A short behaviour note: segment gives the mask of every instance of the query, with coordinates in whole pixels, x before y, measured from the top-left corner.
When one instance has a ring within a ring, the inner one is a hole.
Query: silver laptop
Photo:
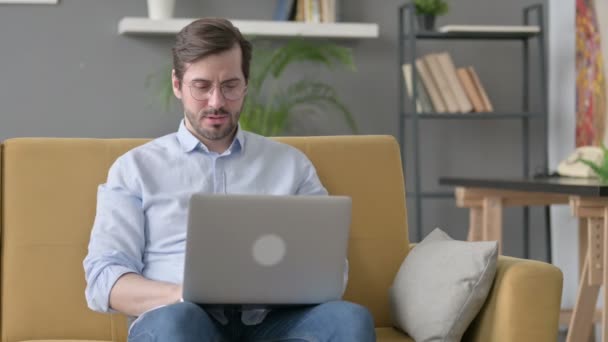
[[[343,196],[281,196],[259,195],[222,195],[194,194],[190,201],[183,286],[183,298],[188,301],[204,304],[262,304],[266,305],[299,304],[314,304],[339,299],[343,291],[343,284],[351,217],[351,198]]]

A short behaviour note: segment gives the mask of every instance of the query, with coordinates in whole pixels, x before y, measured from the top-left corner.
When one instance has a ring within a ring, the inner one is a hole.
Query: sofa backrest
[[[95,213],[97,186],[105,181],[109,167],[116,158],[130,149],[147,141],[143,139],[87,139],[21,138],[4,141],[1,159],[2,171],[1,219],[2,224],[1,277],[1,318],[2,342],[13,342],[31,339],[78,339],[126,341],[126,321],[121,315],[106,315],[92,312],[87,307],[84,296],[85,283],[82,262],[85,256]],[[388,290],[401,262],[408,252],[408,240],[403,177],[398,145],[391,136],[341,136],[337,137],[303,137],[275,138],[302,150],[312,160],[323,183],[331,194],[347,195],[353,197],[353,220],[349,245],[350,279],[345,298],[364,305],[372,311],[378,326],[390,326]]]

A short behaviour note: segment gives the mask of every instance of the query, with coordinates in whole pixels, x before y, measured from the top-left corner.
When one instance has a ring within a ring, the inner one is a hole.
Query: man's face
[[[173,72],[172,83],[175,96],[181,99],[184,109],[185,121],[187,129],[204,142],[230,142],[236,129],[243,103],[246,84],[241,67],[241,49],[236,44],[233,48],[222,53],[208,56],[196,62],[187,64],[181,84]]]

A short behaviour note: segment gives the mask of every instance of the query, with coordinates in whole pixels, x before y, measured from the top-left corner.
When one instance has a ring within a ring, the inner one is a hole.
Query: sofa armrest
[[[487,299],[479,313],[471,324],[463,337],[463,341],[480,342],[492,341],[497,342],[510,342],[514,341],[523,342],[553,342],[557,340],[559,315],[560,311],[563,277],[562,273],[557,267],[543,262],[500,256],[494,282]]]

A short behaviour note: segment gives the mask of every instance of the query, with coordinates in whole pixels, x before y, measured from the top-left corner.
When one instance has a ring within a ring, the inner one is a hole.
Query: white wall
[[[606,83],[605,92],[605,98],[608,102],[608,1],[604,0],[595,0],[594,2],[597,18],[599,25],[599,29],[601,33],[601,43],[603,59],[604,73],[604,79]],[[602,327],[601,324],[596,324],[596,341],[601,341],[601,331]],[[606,287],[604,287],[600,292],[600,296],[598,300],[598,307],[602,307],[603,300],[603,296],[605,296],[605,291]],[[606,127],[604,131],[605,135],[603,140],[605,145],[608,145],[608,127]],[[606,109],[608,115],[608,106],[607,104]]]
[[[605,97],[608,101],[608,1],[604,0],[595,1],[596,12],[598,16],[599,27],[601,34],[602,42],[601,40],[602,48],[602,52],[604,64],[604,79],[607,80],[606,87]],[[608,145],[608,129],[605,129],[604,142],[605,145]],[[606,107],[607,115],[608,113],[608,104]]]
[[[566,157],[575,148],[575,4],[575,0],[551,0],[549,4],[548,22],[549,30],[549,105],[549,170],[555,170],[559,161]],[[564,274],[564,285],[562,307],[572,308],[576,299],[578,264],[578,246],[577,221],[572,215],[567,206],[552,206],[551,213],[553,242],[552,247],[554,264],[561,268]]]

